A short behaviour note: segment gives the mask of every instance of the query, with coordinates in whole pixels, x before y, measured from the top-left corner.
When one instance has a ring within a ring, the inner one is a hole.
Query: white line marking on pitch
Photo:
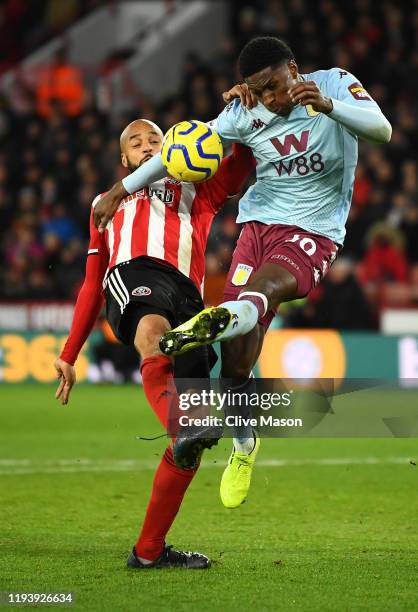
[[[130,472],[140,470],[154,470],[158,464],[157,460],[118,459],[112,460],[79,458],[81,459],[68,459],[35,461],[30,459],[0,459],[0,475],[53,474],[104,472]],[[387,457],[383,458],[373,457],[339,457],[333,458],[289,459],[266,459],[257,461],[257,467],[294,467],[311,465],[322,466],[363,465],[377,465],[408,464],[412,459],[408,457]],[[202,468],[223,468],[226,462],[218,460],[214,463],[209,460],[202,463]]]

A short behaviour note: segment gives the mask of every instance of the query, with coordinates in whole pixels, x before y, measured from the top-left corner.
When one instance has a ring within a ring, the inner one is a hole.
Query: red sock
[[[174,382],[174,374],[173,365],[171,359],[163,355],[157,355],[144,359],[141,364],[141,371],[144,390],[148,401],[164,428],[169,430],[172,435],[177,430],[178,416],[178,396]]]
[[[147,509],[145,518],[139,538],[135,547],[136,554],[140,557],[152,561],[159,557],[165,544],[165,537],[171,526],[177,514],[186,491],[197,470],[184,470],[176,467],[173,461],[172,448],[168,447],[163,456],[154,478],[151,496]]]

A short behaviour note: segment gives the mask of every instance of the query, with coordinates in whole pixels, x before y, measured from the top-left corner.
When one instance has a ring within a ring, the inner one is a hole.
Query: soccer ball
[[[193,182],[202,182],[214,176],[220,165],[223,155],[223,149],[221,141],[217,133],[209,126],[199,120],[181,121],[168,130],[164,138],[161,153],[163,162],[169,175],[180,181]]]

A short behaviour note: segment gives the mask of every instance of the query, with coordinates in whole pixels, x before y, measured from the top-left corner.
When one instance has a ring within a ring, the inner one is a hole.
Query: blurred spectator
[[[42,224],[42,234],[54,233],[62,243],[66,243],[71,239],[79,235],[78,230],[73,220],[69,215],[65,207],[62,203],[57,203],[52,209],[50,218]]]
[[[406,239],[406,254],[410,263],[413,264],[418,264],[418,207],[410,202],[406,207],[404,213],[400,226],[399,226]]]
[[[285,320],[287,325],[293,327],[333,328],[344,330],[365,330],[373,327],[373,317],[365,295],[355,277],[355,270],[354,263],[346,257],[340,257],[334,263],[324,280],[309,296],[306,304],[303,308],[297,307],[293,309],[288,309]]]
[[[379,284],[386,281],[397,282],[407,282],[409,273],[408,263],[404,253],[404,238],[401,232],[382,223],[377,223],[370,231],[368,237],[368,248],[359,269],[359,278],[364,285],[371,284]]]
[[[54,104],[59,106],[65,115],[71,117],[79,115],[83,109],[84,88],[82,72],[79,68],[69,62],[67,58],[67,49],[63,45],[56,53],[55,58],[51,64],[44,67],[39,75],[36,92],[37,96],[37,106],[38,112],[41,117],[48,117],[52,114]]]
[[[78,239],[74,239],[62,249],[58,260],[55,264],[51,264],[51,276],[53,277],[56,290],[56,298],[63,299],[74,300],[77,296],[84,269],[84,253],[81,247],[81,244]]]
[[[367,175],[366,170],[362,162],[359,162],[356,169],[355,180],[352,202],[353,207],[362,208],[367,205],[372,187],[372,183],[370,179]]]

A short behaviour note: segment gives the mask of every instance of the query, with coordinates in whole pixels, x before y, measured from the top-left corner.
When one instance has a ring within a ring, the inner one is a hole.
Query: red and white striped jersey
[[[113,267],[141,256],[146,256],[170,264],[192,280],[202,292],[205,264],[205,249],[213,218],[229,195],[238,192],[245,178],[254,167],[254,161],[250,151],[241,145],[236,145],[232,155],[224,159],[219,170],[213,178],[202,183],[180,183],[169,176],[125,198],[102,235],[95,228],[91,217],[89,254],[95,253],[108,257],[108,272]],[[101,193],[93,202],[92,211],[102,195]]]

